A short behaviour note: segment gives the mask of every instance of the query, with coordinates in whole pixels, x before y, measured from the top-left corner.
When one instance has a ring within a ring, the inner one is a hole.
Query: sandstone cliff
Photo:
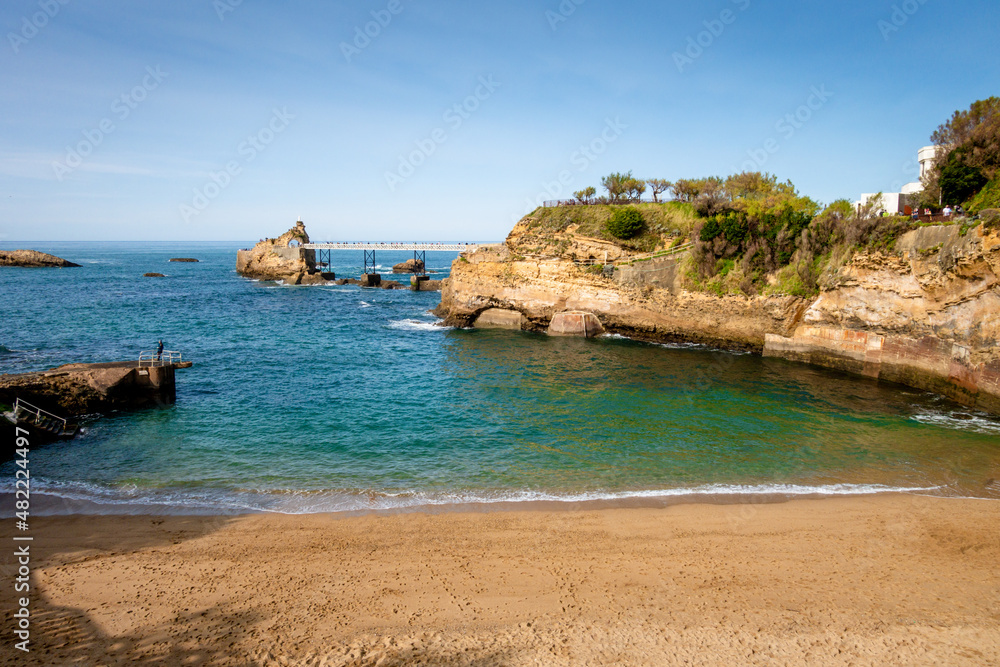
[[[0,266],[9,266],[29,268],[60,268],[79,267],[80,265],[73,263],[61,258],[48,254],[32,250],[15,250],[11,251],[0,251]]]
[[[480,326],[545,331],[557,313],[579,311],[594,314],[606,331],[648,340],[698,343],[809,362],[942,393],[966,404],[1000,413],[1000,355],[996,348],[1000,330],[1000,234],[995,228],[963,230],[959,225],[922,228],[900,237],[892,254],[856,251],[841,267],[827,269],[819,297],[717,295],[691,290],[685,276],[691,258],[683,248],[639,257],[603,240],[578,237],[569,230],[540,243],[527,220],[518,224],[504,244],[483,247],[455,261],[437,313],[453,326]]]
[[[545,332],[554,315],[568,310],[594,313],[606,331],[643,339],[670,342],[697,342],[718,347],[761,352],[766,333],[791,334],[797,321],[808,306],[808,301],[793,297],[765,297],[717,296],[683,289],[682,268],[688,256],[685,251],[646,259],[601,239],[577,236],[571,231],[558,235],[548,256],[527,256],[542,245],[525,220],[518,224],[503,245],[485,246],[453,263],[451,277],[445,281],[438,313],[451,325],[463,327],[485,325]],[[618,260],[612,273],[596,262],[605,260]],[[643,259],[629,265],[629,258]]]
[[[938,392],[969,405],[1000,413],[1000,264],[1000,231],[980,226],[964,233],[958,225],[920,228],[903,236],[896,244],[897,254],[857,254],[849,264],[824,279],[824,291],[810,306],[791,336],[768,336],[764,354],[818,364]]]
[[[323,274],[317,270],[315,255],[315,251],[299,247],[310,242],[304,223],[298,221],[294,227],[276,239],[265,239],[251,249],[237,251],[237,272],[244,277],[260,280],[283,281],[288,284],[309,284],[322,283],[334,278],[333,274]]]

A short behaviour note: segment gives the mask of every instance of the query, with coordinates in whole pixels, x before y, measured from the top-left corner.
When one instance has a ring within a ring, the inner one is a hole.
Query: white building
[[[880,209],[875,213],[900,214],[909,215],[912,211],[911,207],[915,199],[914,195],[921,193],[924,189],[922,182],[925,176],[933,166],[940,150],[940,146],[925,146],[918,151],[918,159],[920,170],[920,181],[905,184],[899,193],[882,193]],[[861,194],[860,200],[856,204],[856,209],[860,210],[876,193]]]

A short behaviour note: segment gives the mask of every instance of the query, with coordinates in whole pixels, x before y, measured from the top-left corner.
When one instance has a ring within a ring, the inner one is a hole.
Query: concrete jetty
[[[143,352],[137,360],[86,364],[69,364],[43,371],[19,374],[0,375],[0,403],[13,415],[15,403],[28,404],[30,409],[21,411],[20,417],[34,409],[70,422],[84,415],[100,414],[116,410],[131,410],[174,403],[176,399],[175,371],[193,366],[192,362],[183,360],[179,352],[165,352],[161,355],[151,352]]]

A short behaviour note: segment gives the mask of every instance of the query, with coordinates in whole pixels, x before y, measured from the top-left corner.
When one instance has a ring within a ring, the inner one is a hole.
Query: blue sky
[[[0,46],[0,245],[10,247],[20,240],[251,240],[279,233],[301,216],[315,240],[500,240],[536,200],[568,196],[614,170],[670,179],[734,173],[750,166],[792,180],[802,192],[824,202],[897,187],[916,178],[915,153],[954,111],[998,92],[1000,61],[991,48],[1000,19],[996,0],[828,2],[729,0],[696,3],[581,0],[494,3],[381,0],[346,2],[235,0],[151,0],[135,3],[94,0],[5,0],[0,10],[4,38]]]

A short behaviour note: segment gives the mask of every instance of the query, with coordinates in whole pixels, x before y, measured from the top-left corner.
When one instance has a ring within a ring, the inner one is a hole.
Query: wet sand
[[[665,508],[336,516],[154,517],[81,516],[32,519],[32,653],[25,655],[13,649],[13,548],[4,548],[2,663],[50,665],[275,665],[671,665],[676,664],[985,665],[1000,656],[1000,502],[895,495],[796,501],[762,505],[678,505]],[[3,534],[8,545],[14,521],[6,519]]]

